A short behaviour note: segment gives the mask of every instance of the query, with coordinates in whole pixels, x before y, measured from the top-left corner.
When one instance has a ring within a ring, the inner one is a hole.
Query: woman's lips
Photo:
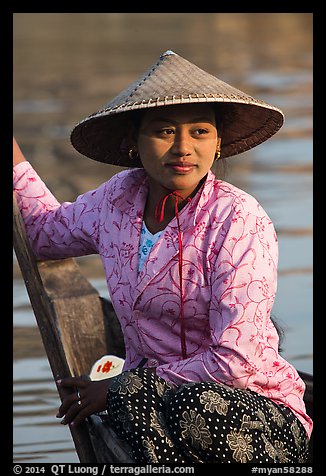
[[[166,163],[165,166],[170,169],[179,174],[186,174],[192,172],[196,165],[192,163],[182,162],[175,162],[171,163]]]

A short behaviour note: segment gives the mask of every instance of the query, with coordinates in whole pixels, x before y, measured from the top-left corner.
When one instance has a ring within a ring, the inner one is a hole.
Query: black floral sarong
[[[134,461],[141,463],[238,463],[303,463],[307,461],[308,453],[308,438],[303,426],[290,409],[277,404],[253,391],[236,389],[224,385],[211,382],[190,383],[174,388],[161,378],[143,368],[138,368],[124,373],[116,377],[108,393],[107,406],[110,425],[120,437],[130,445]]]

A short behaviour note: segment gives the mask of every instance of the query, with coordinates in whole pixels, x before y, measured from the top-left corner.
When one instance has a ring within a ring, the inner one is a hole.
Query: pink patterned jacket
[[[121,172],[95,190],[80,195],[74,203],[59,204],[28,162],[22,162],[14,168],[14,183],[18,201],[34,251],[40,259],[70,257],[98,253],[102,259],[110,295],[124,333],[126,352],[125,370],[136,367],[143,358],[148,358],[147,366],[156,367],[156,374],[175,385],[191,381],[215,381],[239,388],[248,388],[292,409],[310,436],[313,422],[306,414],[303,400],[304,384],[293,367],[278,354],[278,335],[269,317],[276,293],[278,249],[277,240],[272,221],[254,198],[230,184],[218,179],[210,172],[201,190],[182,210],[179,215],[183,247],[182,273],[183,281],[185,327],[187,358],[182,358],[180,342],[180,295],[178,255],[179,249],[177,219],[171,221],[152,250],[141,272],[137,272],[138,246],[148,186],[145,170],[133,169]]]

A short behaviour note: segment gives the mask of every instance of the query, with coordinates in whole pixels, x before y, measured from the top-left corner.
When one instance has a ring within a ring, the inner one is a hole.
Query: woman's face
[[[187,197],[194,191],[201,180],[208,172],[212,165],[217,148],[220,144],[215,121],[215,114],[213,108],[207,104],[193,104],[152,108],[146,111],[141,120],[137,141],[137,148],[144,168],[150,178],[150,185],[163,188],[166,194],[166,189],[179,191],[181,195]]]

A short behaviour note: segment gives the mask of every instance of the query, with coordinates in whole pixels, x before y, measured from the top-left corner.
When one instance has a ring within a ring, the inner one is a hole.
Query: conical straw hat
[[[221,147],[221,157],[233,156],[248,150],[265,141],[277,132],[283,124],[284,118],[282,111],[235,88],[201,69],[172,51],[167,51],[136,81],[132,83],[99,111],[89,116],[76,125],[71,134],[71,141],[76,150],[88,157],[98,161],[127,167],[134,166],[128,155],[129,147],[126,138],[130,124],[128,120],[131,111],[170,105],[197,103],[214,103],[217,114],[217,121],[221,116],[223,125]]]

